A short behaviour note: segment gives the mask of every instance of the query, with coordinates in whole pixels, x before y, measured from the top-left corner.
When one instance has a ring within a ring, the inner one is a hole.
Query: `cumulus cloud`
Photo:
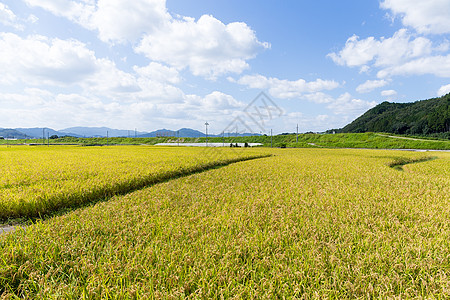
[[[188,95],[185,102],[185,107],[188,108],[188,106],[202,108],[211,112],[215,112],[219,111],[219,113],[228,112],[231,110],[241,109],[245,107],[244,103],[238,101],[233,97],[224,93],[217,91],[215,91],[203,97],[196,95]]]
[[[83,79],[79,84],[84,90],[94,94],[102,95],[112,97],[123,98],[122,94],[132,94],[141,90],[136,77],[132,74],[120,70],[116,67],[115,63],[107,59],[96,59],[95,64],[97,68],[95,73],[92,74]],[[127,101],[127,99],[122,99],[122,101]]]
[[[111,96],[117,94],[140,91],[140,89],[134,76],[118,69],[112,60],[97,58],[94,52],[88,49],[85,44],[73,39],[68,40],[52,39],[38,35],[23,38],[11,33],[0,33],[0,67],[3,71],[0,83],[5,84],[24,83],[34,86],[40,86],[45,85],[62,87],[77,86],[93,93],[101,93]]]
[[[378,40],[372,37],[361,40],[357,36],[353,36],[347,40],[346,44],[342,50],[337,53],[331,53],[327,55],[337,64],[352,67],[359,67],[363,70],[367,71],[371,68],[376,68],[380,69],[377,74],[378,79],[396,75],[405,75],[432,74],[441,77],[448,77],[450,73],[448,67],[450,63],[449,56],[439,54],[448,51],[449,47],[448,41],[445,41],[440,44],[435,46],[429,39],[422,37],[415,37],[405,29],[401,29],[395,33],[393,37],[389,38],[382,38]]]
[[[237,82],[250,88],[257,89],[268,89],[270,95],[277,98],[284,99],[291,99],[298,98],[307,93],[314,93],[326,90],[332,90],[340,86],[339,82],[334,81],[318,79],[314,81],[308,82],[303,79],[299,79],[295,81],[283,80],[276,78],[268,78],[262,75],[256,74],[258,75],[246,75],[240,78]],[[322,103],[327,101],[320,100],[323,94],[310,95],[310,99],[314,99]]]
[[[89,50],[85,44],[73,39],[66,40],[52,39],[42,36],[36,35],[23,38],[11,33],[0,33],[0,67],[3,71],[0,80],[0,84],[7,85],[18,83],[24,83],[30,86],[40,86],[44,85],[63,88],[74,87],[80,88],[82,93],[112,99],[119,99],[124,102],[139,101],[166,101],[175,102],[180,101],[184,95],[182,91],[173,85],[181,81],[177,70],[157,63],[152,63],[143,67],[134,66],[134,73],[125,72],[119,69],[113,61],[103,58],[97,58],[92,50]]]
[[[42,84],[65,85],[69,85],[77,82],[81,80],[86,76],[95,72],[98,67],[94,53],[86,48],[86,45],[76,40],[70,40],[50,39],[46,37],[38,35],[30,36],[26,38],[22,38],[12,33],[0,33],[0,67],[3,71],[3,82],[8,82],[13,83],[17,81],[21,81],[36,85]]]
[[[450,54],[445,56],[435,56],[425,57],[414,60],[401,64],[380,70],[377,74],[378,78],[383,78],[395,75],[418,75],[431,74],[440,77],[446,78],[450,77]]]
[[[0,93],[0,113],[2,117],[2,122],[12,127],[27,127],[46,126],[54,128],[61,128],[73,126],[92,126],[92,120],[96,120],[94,125],[121,128],[139,128],[143,130],[152,130],[156,127],[164,127],[179,126],[181,121],[186,127],[197,128],[205,122],[205,118],[211,119],[211,131],[219,132],[224,129],[233,117],[234,112],[243,108],[245,104],[226,94],[216,91],[204,96],[192,95],[183,95],[179,103],[169,102],[141,101],[120,101],[94,95],[85,95],[70,93],[59,93],[37,88],[26,88],[22,93]]]
[[[280,130],[284,133],[287,129],[285,128],[292,128],[289,132],[295,132],[295,124],[299,124],[299,132],[304,132],[310,130],[320,132],[332,128],[338,128],[344,126],[377,104],[375,101],[367,101],[354,98],[350,93],[345,93],[335,98],[326,94],[321,95],[321,99],[327,99],[327,102],[321,102],[323,103],[327,103],[326,108],[330,110],[330,112],[326,114],[322,114],[315,116],[309,114],[304,114],[300,112],[293,112],[285,114],[282,119],[284,126]]]
[[[339,128],[343,127],[353,120],[354,116],[341,115],[333,114],[321,114],[317,115],[303,114],[300,112],[293,112],[286,115],[282,120],[283,124],[281,128],[279,128],[279,132],[285,132],[287,131],[292,132],[296,132],[296,124],[300,125],[299,126],[299,133],[310,132],[308,131],[317,132],[322,132],[328,130],[332,128]]]
[[[337,99],[328,105],[327,108],[333,111],[337,115],[343,115],[353,117],[351,118],[357,117],[369,109],[373,107],[377,104],[375,101],[371,101],[371,102],[359,99],[353,98],[350,93],[345,93],[340,95]]]
[[[306,94],[302,97],[304,98],[311,102],[322,104],[320,103],[329,103],[334,101],[333,97],[332,97],[329,95],[322,92],[316,92],[314,93]]]
[[[386,80],[368,80],[362,84],[359,85],[356,89],[357,92],[362,93],[367,93],[373,91],[373,90],[384,86],[388,84],[389,82]]]
[[[450,84],[442,86],[441,86],[437,93],[437,96],[442,96],[447,94],[450,93]]]
[[[397,92],[394,90],[383,90],[381,93],[382,96],[389,97],[397,95]]]
[[[417,0],[385,0],[380,3],[381,8],[390,10],[394,16],[399,16],[405,26],[409,26],[415,29],[417,32],[427,34],[443,34],[450,33],[450,2],[446,0],[429,0],[425,1]]]
[[[161,30],[149,35],[145,36],[135,50],[153,60],[163,62],[180,69],[188,67],[194,75],[198,75],[213,79],[220,75],[228,73],[240,73],[249,67],[246,61],[256,56],[257,52],[261,49],[268,48],[269,44],[258,42],[254,31],[244,23],[235,22],[226,25],[210,15],[204,15],[196,21],[192,18],[185,18],[178,20],[174,20]]]
[[[148,66],[142,67],[134,66],[133,70],[143,78],[155,81],[162,82],[168,82],[174,84],[181,82],[181,78],[177,69],[172,67],[168,67],[161,64],[155,62],[151,62]]]
[[[47,90],[35,88],[27,88],[21,93],[0,93],[0,102],[8,104],[0,106],[0,111],[3,117],[3,121],[13,127],[25,127],[48,126],[59,128],[76,124],[89,124],[93,119],[105,124],[106,113],[112,112],[117,105],[104,102],[97,98],[93,97],[88,98],[78,94],[59,94]]]
[[[95,1],[87,0],[78,1],[66,0],[59,0],[55,1],[49,0],[24,0],[24,2],[33,7],[39,7],[48,11],[54,14],[54,15],[64,17],[85,27],[89,29],[93,29],[91,18],[94,13],[96,9],[96,5]]]
[[[100,39],[104,41],[117,41],[122,42],[126,40],[133,41],[139,38],[142,33],[151,33],[163,26],[170,19],[170,15],[168,14],[166,9],[165,0],[141,0],[137,1],[105,0],[98,0],[97,9],[92,17],[92,26],[98,29]]]
[[[31,6],[37,6],[47,10],[58,16],[64,17],[90,30],[96,30],[100,39],[105,42],[114,43],[139,42],[135,48],[136,52],[144,55],[154,61],[165,63],[178,69],[188,68],[195,75],[201,76],[212,79],[224,74],[233,73],[239,74],[244,70],[249,68],[247,60],[254,58],[259,50],[271,47],[268,43],[259,42],[255,33],[247,24],[240,22],[225,24],[210,15],[203,15],[197,20],[187,17],[174,18],[168,13],[165,0],[136,0],[132,1],[118,0],[60,0],[56,1],[24,0]]]
[[[373,36],[363,40],[359,40],[359,36],[354,35],[347,40],[344,48],[338,53],[333,52],[328,54],[327,57],[330,57],[336,64],[350,66],[348,67],[362,66],[373,60],[377,53],[377,46],[379,43]]]
[[[99,38],[103,41],[112,43],[116,42],[123,43],[127,41],[135,41],[144,33],[151,33],[157,28],[163,26],[171,18],[166,9],[166,0],[139,0],[133,1],[111,0],[60,0],[56,1],[24,0],[28,5],[43,8],[58,16],[64,17],[90,30],[97,30]]]
[[[431,54],[433,50],[447,50],[439,48],[434,49],[431,41],[423,37],[417,37],[415,38],[404,29],[400,29],[390,38],[382,38],[378,40],[373,37],[360,40],[358,36],[354,35],[348,39],[343,49],[337,53],[331,53],[327,55],[338,65],[345,65],[351,67],[364,66],[372,62],[374,66],[389,66],[396,65],[414,58],[422,57]]]
[[[385,97],[388,100],[392,100],[397,96],[397,92],[394,90],[384,90],[381,92],[381,96]]]
[[[23,26],[20,24],[18,19],[16,15],[10,10],[8,6],[0,2],[0,23],[6,26],[9,26],[14,28],[18,30],[23,30]]]

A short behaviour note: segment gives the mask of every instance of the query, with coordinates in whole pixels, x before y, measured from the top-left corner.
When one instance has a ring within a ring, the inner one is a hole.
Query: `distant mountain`
[[[138,136],[139,137],[187,137],[194,138],[205,137],[205,132],[203,132],[196,130],[187,128],[183,128],[176,131],[166,129],[162,129],[158,130]],[[245,133],[238,133],[237,136],[252,136],[259,135],[261,134]],[[218,135],[208,134],[209,137],[219,137],[223,135]],[[230,136],[236,136],[236,134],[234,133],[230,133]],[[228,133],[225,133],[225,136],[228,136]]]
[[[23,139],[27,137],[25,134],[14,129],[8,129],[0,128],[0,137],[7,138],[12,138]]]
[[[149,133],[131,130],[127,130],[113,129],[105,127],[73,127],[64,129],[58,131],[50,128],[26,128],[4,129],[0,128],[0,136],[23,139],[30,138],[39,139],[43,137],[47,138],[49,136],[56,135],[60,137],[62,136],[85,137],[104,137],[108,134],[109,137],[135,137],[135,135],[138,137],[190,137],[192,138],[205,137],[205,133],[200,131],[188,128],[183,128],[177,131],[165,129],[160,129]],[[260,134],[244,133],[238,133],[237,136],[247,136],[258,135]],[[236,136],[236,133],[225,133],[225,136]],[[216,135],[208,134],[209,137],[220,137],[221,135]]]
[[[178,130],[178,132],[176,131],[165,129],[161,129],[148,133],[140,135],[138,136],[141,137],[178,137],[176,136],[183,137],[191,137],[196,138],[205,136],[205,133],[196,130],[185,128]]]
[[[428,134],[449,132],[450,128],[450,93],[442,97],[408,103],[394,103],[384,102],[369,110],[364,114],[340,130],[338,131],[343,133],[351,132],[355,133],[362,132],[383,132],[399,134]]]
[[[125,130],[113,129],[105,127],[72,127],[61,130],[59,132],[70,134],[70,133],[75,134],[81,137],[107,137],[107,133],[109,137],[135,137],[135,130]],[[147,133],[145,132],[141,132],[137,131],[136,134],[137,136]]]
[[[53,135],[62,136],[67,135],[77,137],[81,137],[77,135],[76,134],[63,132],[54,130],[50,128],[15,128],[15,130],[20,132],[27,136],[25,137],[28,138],[36,138],[38,139],[43,137],[44,136],[46,138]]]

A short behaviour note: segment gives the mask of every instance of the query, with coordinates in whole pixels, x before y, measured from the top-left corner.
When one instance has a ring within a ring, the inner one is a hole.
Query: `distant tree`
[[[58,135],[53,135],[48,138],[52,139],[58,139],[59,138]]]

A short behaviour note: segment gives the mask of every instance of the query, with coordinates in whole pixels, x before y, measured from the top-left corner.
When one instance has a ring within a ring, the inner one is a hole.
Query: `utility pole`
[[[206,130],[206,148],[208,145],[208,127],[209,123],[207,122],[205,122]]]
[[[298,125],[297,123],[297,128],[296,141],[298,144]]]
[[[225,147],[225,142],[224,135],[224,131],[222,132],[223,142],[223,147]]]
[[[177,143],[179,147],[179,130],[177,130]]]
[[[106,145],[108,145],[109,132],[107,130],[107,135],[106,136],[107,140],[106,141]]]
[[[137,136],[137,128],[135,128],[135,139]]]
[[[47,142],[49,148],[49,132],[47,132]]]
[[[45,128],[43,128],[43,145],[45,145]]]
[[[273,142],[272,129],[271,130],[271,149],[273,146]]]

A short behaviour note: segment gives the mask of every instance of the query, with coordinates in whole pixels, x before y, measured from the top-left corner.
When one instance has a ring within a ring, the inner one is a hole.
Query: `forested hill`
[[[371,109],[348,125],[341,129],[339,132],[348,133],[373,132],[383,132],[399,134],[426,135],[431,134],[448,132],[450,129],[450,94],[437,98],[409,103],[394,103],[384,102]]]

